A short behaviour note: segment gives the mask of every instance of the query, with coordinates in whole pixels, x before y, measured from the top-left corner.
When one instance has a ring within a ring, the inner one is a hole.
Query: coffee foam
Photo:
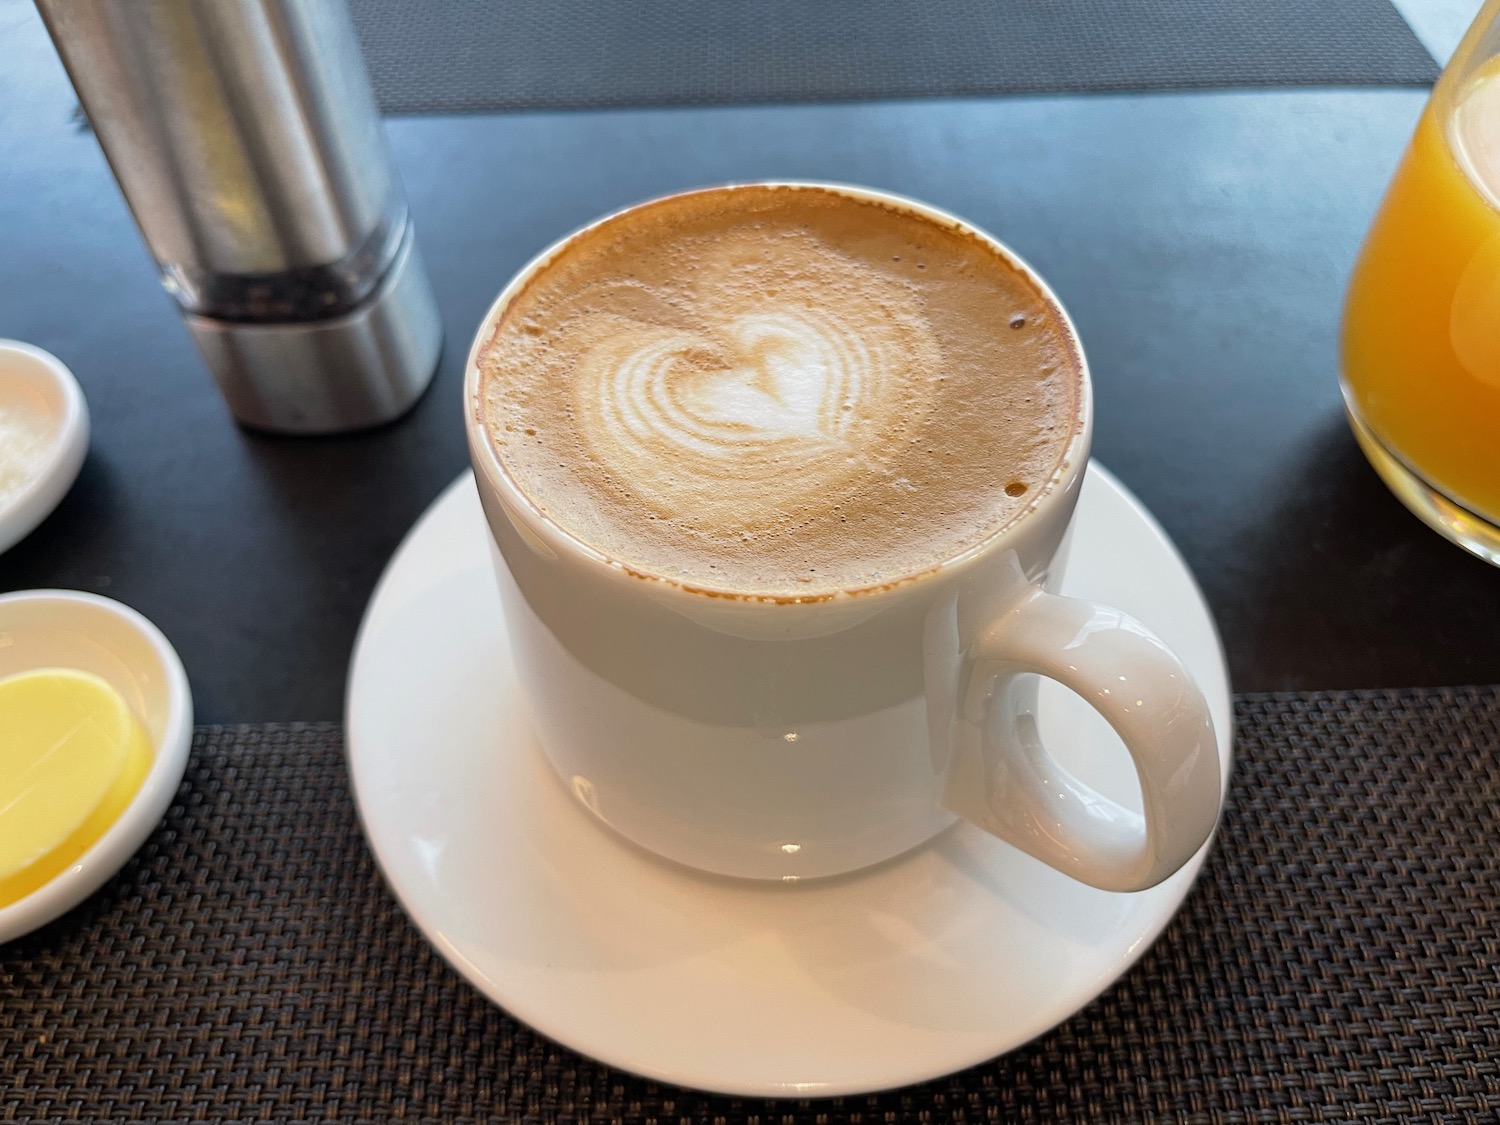
[[[978,238],[927,219],[820,188],[741,187],[674,197],[609,220],[574,241],[516,294],[480,353],[482,418],[505,469],[539,509],[570,534],[632,569],[707,589],[751,594],[808,596],[892,581],[961,552],[1017,513],[1056,470],[1077,411],[1079,366],[1054,311],[1030,282]]]

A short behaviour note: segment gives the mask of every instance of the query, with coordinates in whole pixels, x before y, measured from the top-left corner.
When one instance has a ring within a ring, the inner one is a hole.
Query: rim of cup
[[[527,521],[522,534],[534,538],[555,555],[566,554],[584,560],[589,567],[617,579],[653,582],[660,590],[676,591],[698,602],[705,598],[762,605],[816,605],[843,598],[869,597],[912,587],[958,570],[992,550],[1035,513],[1054,504],[1082,479],[1092,438],[1093,413],[1092,388],[1087,360],[1076,327],[1064,306],[1039,272],[1001,239],[947,211],[895,193],[852,184],[809,180],[734,181],[669,193],[615,209],[558,238],[529,260],[505,285],[480,320],[465,362],[464,403],[467,439],[476,469],[502,498],[508,512]],[[491,337],[498,318],[529,281],[582,237],[605,224],[644,208],[689,196],[763,187],[818,190],[883,204],[977,237],[1026,277],[1059,320],[1078,367],[1078,392],[1072,431],[1056,469],[1024,507],[977,542],[941,562],[877,583],[805,595],[748,592],[684,582],[666,575],[644,573],[586,543],[544,513],[509,474],[490,440],[480,409],[479,354]]]

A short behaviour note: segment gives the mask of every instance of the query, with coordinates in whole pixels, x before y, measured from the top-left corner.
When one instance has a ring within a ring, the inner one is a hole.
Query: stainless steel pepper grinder
[[[417,400],[431,379],[441,345],[441,326],[345,0],[37,0],[38,6],[98,139],[190,332],[235,417],[249,427],[289,433],[329,433],[371,426],[399,416]]]

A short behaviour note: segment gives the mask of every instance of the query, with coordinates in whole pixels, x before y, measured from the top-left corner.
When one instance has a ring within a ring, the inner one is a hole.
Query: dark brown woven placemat
[[[387,111],[425,113],[676,104],[703,104],[1251,86],[1424,84],[1433,81],[1438,67],[1387,0],[761,0],[353,0],[352,7],[377,94]]]
[[[1421,1119],[1495,1121],[1500,1098],[1500,688],[1247,697],[1238,702],[1237,768],[1218,846],[1179,918],[1125,979],[1064,1026],[1006,1057],[924,1086],[874,1096],[799,1103],[722,1098],[666,1087],[597,1065],[555,1045],[485,1002],[431,951],[386,892],[356,826],[336,725],[201,729],[180,797],[146,848],[94,899],[43,931],[0,948],[0,1120],[541,1120],[772,1125],[1017,1120],[1391,1121]]]

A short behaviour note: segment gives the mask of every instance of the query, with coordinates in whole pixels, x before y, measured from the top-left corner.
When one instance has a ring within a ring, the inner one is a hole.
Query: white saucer
[[[120,817],[77,862],[22,899],[0,909],[0,943],[14,939],[57,918],[92,894],[123,866],[159,824],[178,789],[188,760],[193,728],[193,709],[187,677],[176,651],[154,624],[128,606],[95,594],[62,590],[34,590],[0,596],[0,677],[41,667],[68,667],[96,674],[120,692],[151,738],[155,756],[141,787]]]
[[[28,535],[60,502],[78,477],[89,443],[89,416],[84,396],[72,373],[58,358],[39,348],[15,340],[0,340],[0,441],[5,440],[3,421],[10,412],[23,413],[44,430],[44,445],[32,474],[9,499],[0,491],[0,553]]]
[[[534,744],[515,685],[484,523],[471,477],[465,475],[434,504],[401,545],[372,598],[355,649],[348,690],[347,733],[353,788],[373,852],[403,906],[440,952],[486,996],[541,1032],[595,1059],[665,1082],[747,1096],[819,1096],[862,1092],[926,1080],[996,1056],[1035,1037],[1086,1005],[1137,960],[1178,909],[1204,856],[1152,891],[1123,896],[1086,888],[963,823],[903,858],[855,875],[790,886],[707,877],[659,860],[605,831],[575,805]],[[1228,777],[1231,712],[1227,674],[1213,621],[1185,565],[1150,516],[1108,473],[1092,465],[1083,491],[1064,591],[1116,604],[1153,627],[1193,668],[1212,706]],[[1119,800],[1139,799],[1110,728],[1078,699],[1048,682],[1039,713],[1048,744],[1065,763]]]

